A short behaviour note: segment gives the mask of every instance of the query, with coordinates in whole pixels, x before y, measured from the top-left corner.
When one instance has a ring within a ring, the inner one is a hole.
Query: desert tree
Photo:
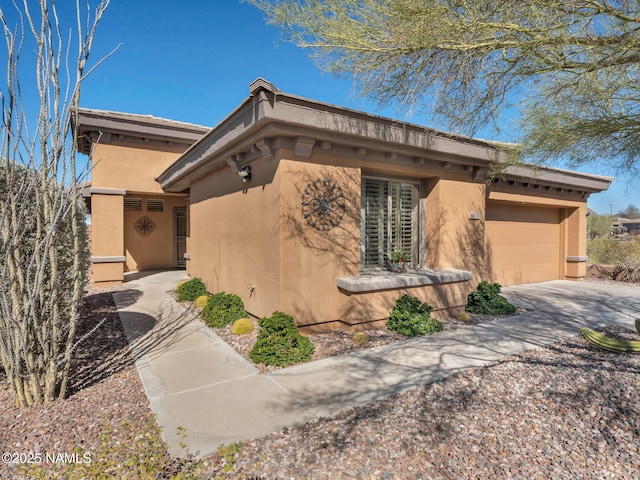
[[[630,204],[623,210],[619,211],[616,215],[616,216],[625,218],[630,219],[636,219],[640,218],[640,209],[636,206],[634,204]]]
[[[486,126],[499,127],[499,119],[509,118],[516,108],[521,122],[507,122],[515,135],[509,138],[521,142],[520,152],[530,161],[543,163],[560,157],[574,167],[589,162],[606,162],[606,167],[626,171],[635,171],[640,145],[640,85],[638,74],[640,63],[640,3],[636,0],[435,0],[245,0],[266,12],[268,22],[280,27],[286,39],[311,50],[320,67],[327,71],[352,78],[360,92],[384,104],[391,102],[422,109],[457,132],[471,134]]]
[[[48,403],[66,396],[71,361],[75,345],[76,324],[87,278],[89,256],[83,202],[78,193],[84,171],[77,166],[73,120],[78,108],[81,85],[91,71],[88,62],[97,26],[108,5],[108,0],[102,0],[95,9],[79,0],[65,4],[74,6],[73,27],[67,31],[63,24],[63,17],[54,0],[23,0],[0,5],[0,18],[6,49],[6,85],[1,85],[0,192],[0,361],[18,406],[28,406]]]
[[[612,233],[614,220],[611,216],[602,215],[590,214],[587,219],[587,239],[593,239],[603,237],[608,237]]]

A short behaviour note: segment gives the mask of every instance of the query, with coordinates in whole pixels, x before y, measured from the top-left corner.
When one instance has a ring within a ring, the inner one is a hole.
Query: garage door
[[[503,286],[552,280],[560,278],[560,211],[556,208],[547,208],[488,202],[486,212],[485,235],[486,240],[487,270],[492,280],[498,282]]]

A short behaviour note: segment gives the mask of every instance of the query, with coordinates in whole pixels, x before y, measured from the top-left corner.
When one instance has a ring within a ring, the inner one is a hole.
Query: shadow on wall
[[[283,308],[293,313],[299,326],[339,320],[339,296],[337,292],[336,279],[341,276],[358,275],[360,271],[360,200],[361,190],[360,170],[356,168],[335,167],[315,164],[288,162],[282,178],[282,211],[281,224],[273,227],[282,231],[282,280]]]
[[[451,308],[460,308],[466,304],[468,294],[475,289],[480,281],[490,278],[493,274],[490,258],[492,246],[490,242],[485,242],[485,222],[483,212],[484,197],[465,199],[458,199],[454,202],[439,199],[439,207],[436,213],[427,209],[426,250],[426,260],[425,264],[427,268],[442,269],[452,268],[471,272],[473,276],[471,280],[453,285],[448,284],[438,285],[431,287],[431,295],[436,298],[435,305]],[[426,202],[430,202],[429,195],[432,189],[428,189]]]
[[[291,242],[292,246],[302,247],[297,254],[303,257],[310,254],[321,266],[333,266],[335,276],[358,274],[360,264],[360,170],[353,168],[327,167],[319,166],[309,169],[306,165],[286,173],[295,179],[293,186],[294,190],[283,196],[283,209],[282,226],[285,239]]]

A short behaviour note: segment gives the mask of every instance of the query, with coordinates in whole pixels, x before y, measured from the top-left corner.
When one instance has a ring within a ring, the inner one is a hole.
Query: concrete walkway
[[[612,323],[632,328],[634,318],[640,315],[640,288],[585,282],[556,281],[505,288],[502,292],[512,303],[534,310],[526,314],[468,328],[459,329],[299,365],[267,374],[262,374],[220,339],[190,311],[178,304],[167,294],[185,274],[180,271],[154,273],[128,282],[129,290],[113,294],[146,393],[172,454],[204,456],[216,450],[219,445],[263,435],[336,413],[344,409],[387,397],[418,385],[427,384],[468,369],[576,334],[580,327]],[[187,451],[180,449],[179,427],[185,428]]]

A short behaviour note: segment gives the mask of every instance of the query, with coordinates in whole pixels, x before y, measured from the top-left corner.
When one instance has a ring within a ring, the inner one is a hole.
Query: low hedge
[[[247,313],[244,310],[244,305],[240,297],[234,294],[223,292],[219,292],[211,295],[201,312],[202,319],[210,326],[214,328],[220,328],[225,326],[231,324],[238,319],[248,317]]]
[[[508,302],[505,298],[500,295],[501,287],[499,283],[490,283],[486,281],[481,281],[476,290],[468,295],[468,303],[466,307],[466,311],[473,313],[493,315],[509,315],[516,312],[516,307]]]
[[[425,335],[437,332],[443,329],[442,323],[438,320],[430,317],[432,306],[422,302],[417,298],[406,294],[398,298],[388,320],[386,325],[388,329],[400,334],[407,336],[412,336]]]
[[[269,317],[262,318],[259,322],[260,330],[256,343],[249,354],[253,362],[283,367],[297,363],[305,362],[310,360],[315,349],[310,339],[301,335],[296,327],[292,316],[276,311]]]
[[[176,288],[177,298],[178,302],[191,301],[195,301],[199,297],[207,294],[206,287],[202,280],[196,277],[187,281],[180,282]]]

